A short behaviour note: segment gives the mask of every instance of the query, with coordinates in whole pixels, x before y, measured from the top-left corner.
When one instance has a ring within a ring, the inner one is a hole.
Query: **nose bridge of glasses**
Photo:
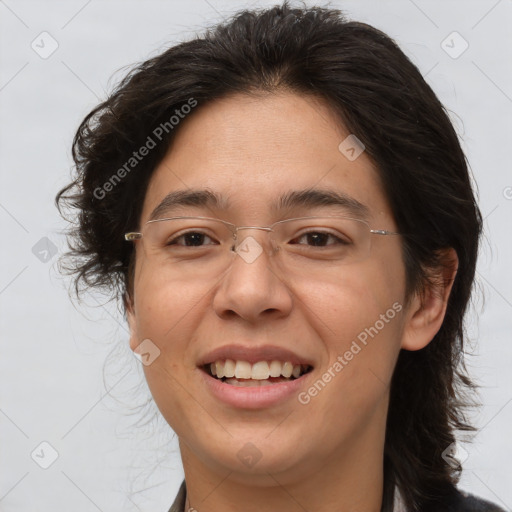
[[[272,226],[236,226],[234,233],[235,243],[232,249],[247,262],[251,262],[258,257],[261,252],[268,252],[269,255],[273,253],[275,248],[270,236],[268,241],[270,244],[269,251],[264,251],[265,239],[264,241],[260,236],[258,241],[253,233],[239,236],[239,231],[251,231],[249,230],[263,231],[271,234],[274,230]]]
[[[235,229],[235,234],[237,235],[239,230],[258,230],[270,232],[273,231],[272,227],[256,226],[237,226]]]

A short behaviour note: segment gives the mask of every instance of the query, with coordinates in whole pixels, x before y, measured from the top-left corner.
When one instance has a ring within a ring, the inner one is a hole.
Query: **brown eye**
[[[324,232],[320,231],[313,231],[300,235],[289,242],[290,243],[300,244],[300,241],[306,242],[306,245],[317,247],[321,247],[339,244],[348,245],[349,243],[348,241],[336,236],[331,233]],[[331,240],[330,244],[329,242],[330,238]]]
[[[213,245],[210,243],[203,243],[207,241],[213,242],[213,239],[207,235],[203,233],[195,231],[193,231],[180,235],[170,240],[165,244],[168,246],[177,245],[189,247],[200,247],[204,245]]]

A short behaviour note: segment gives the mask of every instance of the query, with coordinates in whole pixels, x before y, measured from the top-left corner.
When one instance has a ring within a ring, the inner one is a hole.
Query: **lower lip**
[[[297,379],[268,385],[247,387],[236,386],[229,384],[209,375],[203,370],[198,368],[208,388],[213,395],[221,401],[236,408],[251,409],[258,409],[273,406],[279,404],[292,397],[297,396],[311,372],[307,373]]]

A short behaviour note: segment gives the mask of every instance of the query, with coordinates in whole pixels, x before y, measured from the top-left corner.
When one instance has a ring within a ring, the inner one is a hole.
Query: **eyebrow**
[[[370,211],[368,207],[354,198],[345,193],[328,189],[320,189],[293,190],[282,195],[271,207],[274,211],[297,208],[301,207],[310,209],[318,207],[337,207],[358,217],[368,218]]]
[[[169,214],[174,210],[184,206],[204,207],[229,210],[229,201],[213,191],[206,189],[202,190],[198,189],[181,190],[170,192],[164,198],[152,212],[148,220],[153,220]]]
[[[282,195],[269,206],[274,214],[283,210],[302,208],[311,209],[321,207],[337,207],[358,217],[367,218],[370,212],[368,207],[345,193],[328,189],[320,189],[291,190]],[[150,215],[149,220],[153,220],[169,214],[173,211],[183,206],[189,206],[225,210],[229,210],[230,204],[228,199],[208,189],[191,189],[174,191],[167,194]]]

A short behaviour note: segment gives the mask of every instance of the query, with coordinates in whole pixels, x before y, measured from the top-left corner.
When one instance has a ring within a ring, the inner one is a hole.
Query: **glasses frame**
[[[246,229],[256,229],[270,232],[274,231],[274,226],[283,223],[296,220],[318,219],[327,218],[335,218],[356,221],[364,224],[367,226],[370,233],[383,236],[390,235],[399,235],[402,233],[381,229],[375,229],[371,228],[368,222],[364,220],[342,215],[329,216],[307,216],[291,218],[278,221],[268,226],[238,226],[225,220],[211,217],[197,216],[180,216],[149,220],[145,223],[141,231],[128,232],[124,234],[125,241],[135,241],[143,238],[143,234],[142,230],[145,226],[149,224],[172,220],[189,219],[195,219],[221,222],[229,228],[232,233],[234,241],[237,241],[237,235],[238,231]]]

